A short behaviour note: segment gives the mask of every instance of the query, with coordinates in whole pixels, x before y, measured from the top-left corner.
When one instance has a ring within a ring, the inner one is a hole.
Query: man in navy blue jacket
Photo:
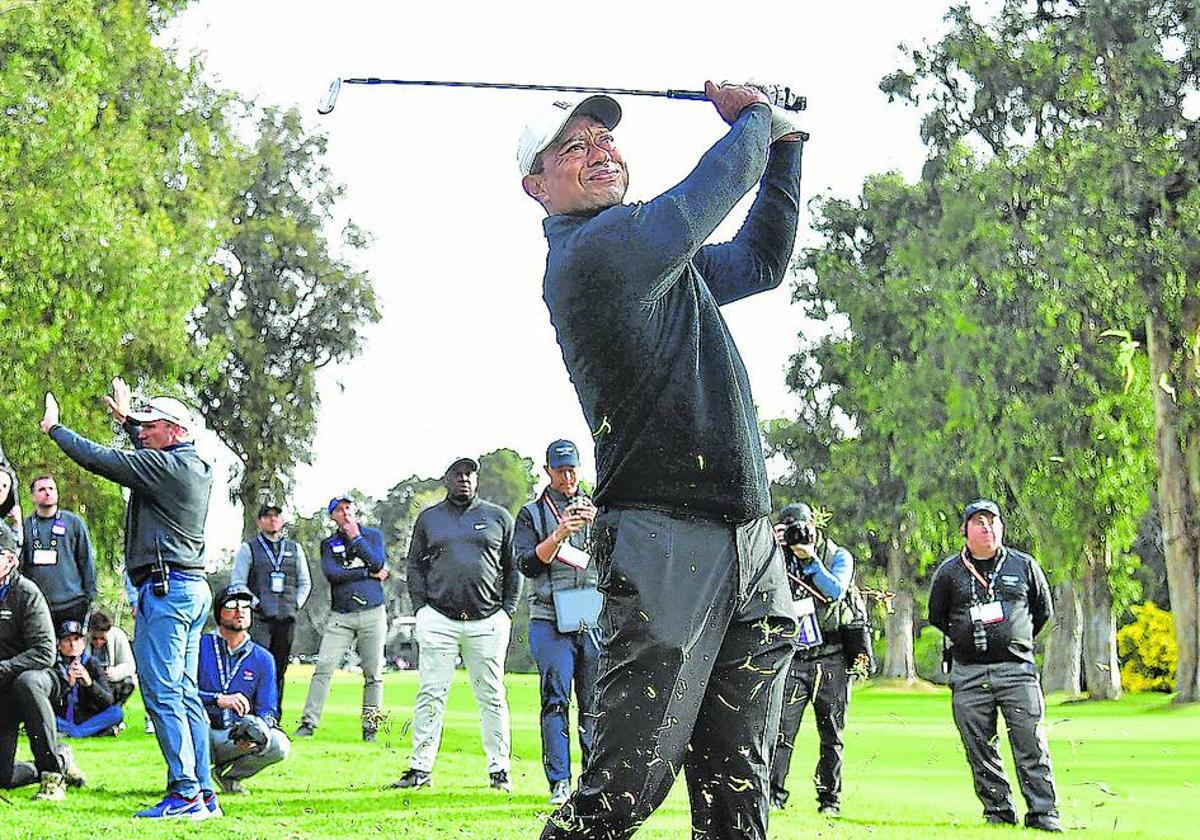
[[[300,725],[294,733],[296,737],[311,737],[318,726],[332,675],[347,651],[353,646],[358,654],[364,677],[362,716],[363,741],[374,742],[381,714],[383,653],[387,624],[382,583],[389,577],[382,533],[377,529],[360,525],[356,519],[353,501],[343,496],[332,498],[327,507],[328,515],[338,526],[336,532],[322,541],[320,549],[322,570],[331,587],[331,613],[320,647],[317,666],[311,681]]]
[[[797,227],[803,134],[762,90],[709,84],[705,91],[729,129],[681,183],[649,201],[624,204],[629,171],[611,133],[622,115],[616,101],[602,95],[555,105],[527,125],[517,150],[523,188],[547,213],[543,225],[549,248],[542,291],[569,375],[596,442],[597,482],[593,557],[605,599],[600,621],[602,644],[593,750],[573,797],[550,819],[542,838],[627,837],[659,806],[682,768],[690,792],[693,834],[715,840],[763,840],[767,834],[768,772],[795,622],[783,564],[769,523],[769,488],[749,376],[719,307],[779,286],[787,270]],[[744,196],[757,186],[758,192],[742,227],[729,243],[706,242]]]
[[[291,746],[287,736],[277,728],[275,665],[271,653],[250,638],[251,611],[258,598],[243,584],[231,584],[215,596],[213,603],[213,615],[217,625],[216,631],[203,637],[200,648],[198,686],[211,724],[210,739],[216,779],[225,793],[246,794],[242,780],[287,757]]]

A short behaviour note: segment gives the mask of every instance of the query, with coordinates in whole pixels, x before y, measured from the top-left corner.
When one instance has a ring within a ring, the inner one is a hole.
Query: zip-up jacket
[[[48,606],[38,587],[14,569],[0,586],[0,691],[7,691],[17,675],[28,670],[48,669],[55,663],[56,641]]]
[[[996,557],[989,560],[972,560],[980,575],[992,581],[991,594],[967,569],[961,552],[944,559],[933,575],[928,609],[930,622],[950,640],[953,660],[969,663],[990,664],[1009,661],[1034,663],[1034,637],[1053,617],[1052,596],[1045,575],[1031,555],[1002,546]],[[981,651],[976,648],[974,637],[975,627],[970,615],[971,606],[999,600],[1003,613],[1003,621],[983,625],[987,646]]]
[[[408,553],[408,585],[414,612],[427,604],[445,616],[457,620],[478,620],[491,616],[502,608],[511,616],[516,612],[520,595],[521,579],[513,557],[513,517],[504,508],[476,497],[465,506],[456,505],[449,498],[422,511],[415,523]]]
[[[558,523],[554,510],[547,501],[548,496],[561,516],[569,501],[564,495],[548,486],[542,496],[522,507],[517,516],[513,535],[513,548],[518,568],[530,580],[530,619],[556,620],[553,598],[553,591],[581,587],[595,587],[597,583],[596,563],[590,562],[585,570],[579,570],[555,558],[548,564],[542,563],[536,553],[536,547],[554,531]],[[575,548],[587,550],[587,528],[583,528],[572,535],[569,542]]]
[[[208,713],[211,727],[215,729],[226,729],[242,717],[231,710],[220,708],[217,703],[217,695],[241,693],[250,701],[253,714],[266,720],[270,726],[275,726],[276,689],[275,664],[270,652],[247,636],[243,644],[231,651],[224,639],[217,631],[201,636],[197,681],[200,697]]]
[[[35,513],[24,520],[21,565],[23,574],[38,585],[53,611],[85,600],[90,604],[96,599],[96,580],[93,545],[84,520],[73,512],[59,508],[52,517],[44,518]],[[38,563],[37,550],[53,551],[57,560],[52,564]]]
[[[61,652],[57,655],[54,670],[59,689],[54,699],[54,710],[56,715],[72,723],[81,724],[114,704],[114,694],[101,664],[86,647],[80,659],[91,678],[91,685],[86,685],[77,680],[74,686],[70,686],[68,679],[69,662],[62,657]]]
[[[769,494],[756,411],[745,366],[718,307],[780,285],[789,266],[798,222],[802,142],[769,143],[771,112],[767,105],[751,105],[681,183],[649,202],[614,206],[592,215],[560,214],[543,220],[549,247],[543,294],[564,360],[596,442],[598,477],[594,500],[600,505],[645,507],[742,523],[768,514]],[[744,224],[730,243],[703,244],[761,177],[759,190]]]
[[[181,443],[159,450],[142,448],[135,423],[127,421],[124,428],[137,448],[132,451],[103,446],[79,435],[64,426],[55,426],[49,434],[67,456],[89,471],[131,488],[126,512],[125,557],[127,572],[134,586],[143,583],[156,559],[160,558],[174,568],[200,574],[206,565],[204,533],[212,484],[212,467],[199,456],[192,442]]]
[[[369,576],[386,566],[386,558],[382,533],[377,529],[360,525],[360,535],[351,541],[341,530],[323,540],[320,547],[322,570],[330,585],[332,611],[342,613],[353,613],[380,606],[384,600],[382,582]]]

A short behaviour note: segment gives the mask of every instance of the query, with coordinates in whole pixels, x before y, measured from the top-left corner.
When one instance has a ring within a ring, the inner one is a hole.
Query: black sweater
[[[543,292],[569,374],[596,442],[598,505],[640,506],[742,523],[769,513],[768,486],[755,410],[747,373],[718,306],[779,286],[788,267],[798,220],[802,142],[781,142],[769,147],[770,109],[750,106],[681,183],[647,203],[613,206],[594,215],[553,215],[543,222],[550,248]],[[762,182],[744,225],[731,242],[718,245],[703,244],[761,176]]]

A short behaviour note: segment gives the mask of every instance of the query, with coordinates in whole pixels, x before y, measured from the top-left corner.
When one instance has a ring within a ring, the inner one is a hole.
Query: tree
[[[343,362],[360,352],[362,327],[380,319],[372,284],[365,273],[352,268],[337,251],[354,252],[366,246],[367,238],[352,222],[342,226],[338,248],[326,238],[344,188],[334,183],[324,162],[325,136],[305,133],[298,110],[265,109],[258,123],[258,141],[242,162],[244,177],[229,209],[230,231],[221,249],[219,272],[210,282],[192,321],[194,346],[217,361],[190,378],[208,425],[237,457],[242,467],[230,486],[231,499],[242,503],[244,536],[254,533],[256,508],[264,497],[281,498],[290,492],[295,466],[310,462],[320,403],[316,373],[331,362]]]
[[[115,434],[98,399],[120,373],[146,391],[172,390],[196,360],[187,340],[188,317],[212,275],[234,145],[225,118],[226,97],[202,83],[198,62],[179,68],[175,56],[152,42],[181,3],[106,3],[66,0],[54,3],[7,4],[0,17],[0,99],[5,105],[0,127],[0,203],[5,213],[0,232],[0,323],[7,343],[0,433],[9,456],[22,465],[50,467],[60,475],[65,504],[85,512],[97,545],[102,590],[114,594],[116,573],[122,562],[122,501],[119,488],[68,463],[37,429],[43,391],[55,390],[64,421],[83,434],[108,442]]]
[[[1200,385],[1200,371],[1193,348],[1200,321],[1200,251],[1196,241],[1200,209],[1200,124],[1186,109],[1200,82],[1200,23],[1191,4],[1180,0],[1104,0],[1083,4],[1067,0],[1040,0],[1035,4],[1007,0],[993,20],[980,24],[965,5],[950,11],[951,30],[940,43],[910,52],[911,68],[891,75],[882,86],[887,93],[927,108],[921,133],[934,149],[944,153],[962,138],[984,143],[995,155],[1012,146],[1041,146],[1066,158],[1061,178],[1044,184],[1049,198],[1109,232],[1098,258],[1113,270],[1107,288],[1093,290],[1139,301],[1143,316],[1135,323],[1113,325],[1145,340],[1154,402],[1158,491],[1179,655],[1178,701],[1200,700]],[[939,167],[945,155],[935,154],[928,165]]]

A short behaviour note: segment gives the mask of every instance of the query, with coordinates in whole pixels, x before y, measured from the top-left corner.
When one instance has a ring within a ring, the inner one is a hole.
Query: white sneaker
[[[549,804],[555,806],[559,806],[566,803],[570,797],[570,780],[561,780],[553,784],[549,800]]]
[[[153,722],[149,716],[145,717],[144,734],[155,734],[155,728]]]

